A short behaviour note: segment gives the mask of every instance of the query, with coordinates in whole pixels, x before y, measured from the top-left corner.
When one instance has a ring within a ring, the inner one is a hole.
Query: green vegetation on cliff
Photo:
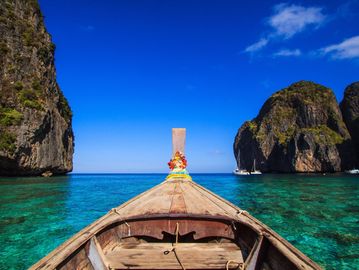
[[[38,95],[33,89],[24,89],[19,92],[18,96],[20,100],[22,105],[26,107],[38,110],[41,110],[42,108],[41,104],[39,100]]]
[[[318,142],[327,142],[331,144],[339,144],[343,142],[344,138],[335,131],[324,125],[324,118],[329,118],[340,126],[344,126],[338,115],[338,111],[335,110],[336,100],[333,92],[328,88],[312,82],[306,81],[299,81],[277,92],[270,97],[263,107],[259,116],[253,121],[251,121],[251,126],[257,128],[251,130],[256,138],[261,142],[266,138],[266,134],[269,130],[272,131],[278,142],[284,146],[297,134],[304,132],[309,132],[314,135]]]
[[[9,108],[0,108],[0,126],[9,126],[16,125],[20,124],[23,118],[23,114],[16,110],[17,109]]]
[[[1,131],[0,134],[0,151],[3,151],[8,153],[12,155],[16,148],[15,141],[16,143],[16,136],[13,134],[9,132],[5,131]]]
[[[58,106],[60,113],[64,118],[67,122],[71,121],[72,117],[72,111],[69,105],[67,100],[61,91],[59,94],[59,101]]]
[[[331,145],[331,146],[343,143],[344,139],[340,134],[331,129],[327,126],[323,125],[320,125],[320,126],[308,128],[304,128],[300,129],[300,132],[304,133],[308,133],[314,135],[314,136],[316,143],[322,144]]]
[[[286,101],[300,98],[301,102],[308,104],[315,104],[319,101],[327,101],[332,102],[334,96],[335,99],[334,94],[331,89],[316,83],[308,81],[300,81],[295,83],[294,83],[288,87],[281,90],[275,93],[271,98],[280,101]]]

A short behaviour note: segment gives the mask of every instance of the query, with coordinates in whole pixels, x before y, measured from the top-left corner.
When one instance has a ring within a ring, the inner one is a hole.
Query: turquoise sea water
[[[244,176],[240,177],[228,174],[192,174],[195,181],[249,212],[283,236],[299,249],[326,269],[359,269],[359,177],[338,174],[322,176],[312,175],[278,175]],[[152,175],[139,174],[135,175],[115,174],[104,175],[86,174],[79,175],[75,174],[61,177],[43,178],[0,178],[0,269],[26,269],[64,241],[84,227],[103,215],[111,209],[143,191],[164,180],[165,175]]]

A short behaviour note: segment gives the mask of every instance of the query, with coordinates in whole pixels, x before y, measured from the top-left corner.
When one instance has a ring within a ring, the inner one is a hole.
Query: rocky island
[[[355,82],[346,88],[344,93],[344,97],[340,105],[343,116],[345,122],[352,139],[353,144],[355,148],[356,156],[357,161],[359,161],[359,82]]]
[[[351,135],[343,119],[341,110],[332,91],[328,88],[310,81],[299,81],[273,94],[265,103],[256,118],[243,124],[236,135],[234,143],[234,154],[243,168],[250,170],[253,165],[253,161],[256,160],[257,168],[264,172],[337,172],[352,168],[357,164]],[[356,109],[358,109],[358,85],[354,84],[347,89],[341,108],[345,110],[345,118],[352,122],[357,121],[358,110],[346,109],[356,103]],[[348,124],[353,134],[357,134],[358,123]],[[352,88],[356,88],[356,97],[352,92]]]
[[[55,47],[51,40],[51,37],[45,29],[44,22],[37,0],[5,0],[0,2],[0,135],[0,175],[19,175],[62,174],[72,170],[72,160],[74,148],[74,139],[72,127],[72,113],[68,103],[57,83],[54,62],[54,55]]]

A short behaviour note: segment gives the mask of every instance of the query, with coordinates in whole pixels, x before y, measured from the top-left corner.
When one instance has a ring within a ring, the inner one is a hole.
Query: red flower
[[[168,163],[169,168],[172,170],[178,167],[181,169],[185,169],[187,166],[187,161],[185,157],[181,152],[177,151],[174,156]]]

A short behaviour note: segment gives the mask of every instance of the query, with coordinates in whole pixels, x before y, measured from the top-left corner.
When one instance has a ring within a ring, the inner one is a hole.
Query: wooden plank
[[[208,210],[203,204],[204,202],[202,197],[195,193],[188,182],[182,182],[181,184],[181,188],[183,191],[183,197],[186,205],[187,213],[192,214],[198,214],[200,213],[206,215],[211,215],[211,214]]]
[[[185,202],[183,192],[179,183],[175,183],[175,187],[170,208],[169,213],[187,213],[186,203]]]
[[[224,250],[228,251],[233,250],[240,250],[240,247],[235,244],[231,242],[217,243],[203,243],[197,242],[199,243],[177,243],[176,247],[183,249],[197,249],[206,251],[207,250]],[[146,250],[173,249],[173,243],[155,242],[149,243],[145,243],[138,241],[136,242],[122,242],[117,245],[111,251],[119,251],[123,249],[142,249]],[[104,254],[106,256],[111,252],[108,252]]]
[[[88,257],[94,269],[95,270],[106,270],[110,269],[106,266],[106,257],[105,257],[99,244],[97,241],[96,237],[92,237],[90,241],[89,252]]]
[[[246,270],[255,270],[259,262],[258,262],[260,254],[260,253],[263,249],[263,241],[264,237],[262,236],[261,236],[257,243],[254,246],[246,261]]]
[[[214,215],[225,215],[224,211],[219,208],[218,205],[211,200],[201,192],[197,190],[192,186],[191,182],[187,181],[187,182],[180,183],[183,191],[183,195],[187,208],[187,212],[191,214]]]
[[[116,269],[124,269],[123,265],[128,268],[133,269],[182,269],[174,253],[172,244],[168,243],[132,243],[130,244],[123,244],[116,247],[113,251],[106,254],[107,259],[110,263],[110,267]],[[180,243],[176,245],[176,253],[186,268],[195,269],[224,269],[225,266],[228,260],[233,260],[239,262],[243,262],[242,254],[238,246],[233,243],[214,244],[202,243]],[[230,268],[236,268],[234,264]]]
[[[148,214],[159,213],[169,213],[170,205],[171,207],[172,198],[175,186],[168,183],[163,183],[160,188],[153,190],[139,199],[139,200],[134,201],[123,208],[120,208],[118,211],[119,214],[124,217],[131,216]]]
[[[189,182],[190,187],[191,186],[190,190],[195,193],[199,195],[197,196],[202,196],[202,200],[203,200],[208,203],[207,204],[212,206],[212,209],[214,209],[214,211],[213,215],[218,215],[227,216],[233,218],[238,218],[238,215],[239,209],[231,205],[226,201],[220,197],[207,190],[194,182]]]
[[[73,254],[75,255],[65,263],[57,268],[59,270],[70,270],[74,269],[79,270],[94,270],[94,269],[90,261],[87,256],[85,249],[81,249],[77,254]]]

